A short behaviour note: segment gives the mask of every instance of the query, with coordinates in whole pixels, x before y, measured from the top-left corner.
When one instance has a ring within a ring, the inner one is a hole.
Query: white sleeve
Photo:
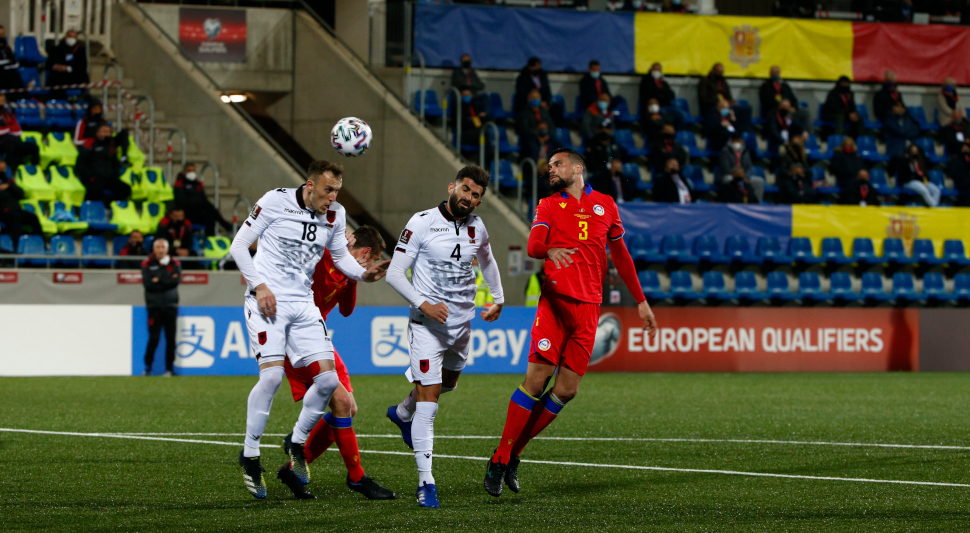
[[[335,265],[340,271],[355,281],[360,281],[367,270],[360,266],[348,250],[348,242],[346,238],[346,216],[345,212],[342,208],[337,210],[333,229],[330,240],[327,247],[330,251]]]
[[[483,277],[490,290],[494,303],[499,304],[504,304],[504,292],[502,287],[499,267],[492,253],[487,234],[483,226],[483,242],[479,249],[477,256]]]
[[[413,264],[415,260],[411,257],[399,249],[393,254],[386,278],[388,283],[415,308],[418,308],[427,300],[415,290],[406,276],[406,272]]]
[[[266,282],[259,273],[250,254],[249,249],[253,243],[257,240],[258,236],[248,225],[242,225],[231,243],[229,251],[235,262],[239,270],[245,279],[251,290]]]

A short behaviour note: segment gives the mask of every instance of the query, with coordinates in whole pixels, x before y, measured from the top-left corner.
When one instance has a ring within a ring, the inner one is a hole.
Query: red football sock
[[[507,418],[499,446],[492,458],[492,462],[500,462],[504,464],[508,464],[513,446],[529,422],[533,407],[538,404],[538,400],[527,393],[520,386],[512,395],[509,405]]]
[[[308,463],[311,463],[328,449],[334,441],[334,437],[332,429],[325,418],[321,418],[311,431],[304,445],[304,453]]]
[[[558,402],[552,395],[547,393],[541,398],[542,402],[537,402],[528,425],[524,428],[522,433],[516,441],[511,451],[511,455],[515,456],[519,456],[527,444],[557,418],[559,411],[563,408],[564,404]]]
[[[353,427],[348,425],[347,427],[333,428],[333,434],[340,453],[347,469],[350,480],[354,483],[358,483],[365,474],[363,469],[360,464],[360,456],[358,442]],[[338,418],[335,420],[350,420],[349,416],[348,418]]]

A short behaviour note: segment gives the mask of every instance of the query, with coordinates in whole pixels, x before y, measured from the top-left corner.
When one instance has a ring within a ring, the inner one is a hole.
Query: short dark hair
[[[550,154],[549,159],[551,160],[552,156],[561,153],[565,153],[572,164],[579,164],[583,167],[584,175],[587,168],[586,164],[585,159],[582,154],[581,154],[575,150],[566,147],[562,147],[555,150]]]
[[[598,66],[600,66],[600,62],[598,60],[594,59],[589,62],[589,67]]]
[[[527,67],[532,67],[540,63],[541,63],[541,59],[537,57],[534,56],[529,58],[527,63]]]
[[[484,194],[490,181],[490,174],[484,169],[475,165],[470,165],[463,168],[458,172],[454,182],[459,185],[465,178],[472,179],[474,183],[482,187],[483,189],[482,194]]]
[[[327,172],[331,172],[335,178],[340,179],[342,178],[343,166],[337,163],[334,163],[323,160],[315,160],[309,166],[307,172],[308,179],[311,179],[316,183],[318,177]]]
[[[383,254],[386,250],[386,245],[379,231],[372,226],[362,225],[356,229],[353,233],[355,240],[354,248],[363,248],[367,247],[371,248],[371,253]]]

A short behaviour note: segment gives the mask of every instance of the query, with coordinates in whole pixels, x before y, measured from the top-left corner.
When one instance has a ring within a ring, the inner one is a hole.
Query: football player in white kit
[[[284,439],[284,451],[290,456],[293,471],[304,485],[309,483],[309,473],[302,447],[310,431],[322,416],[334,390],[339,386],[330,335],[318,309],[314,304],[311,287],[313,273],[325,249],[329,249],[338,269],[352,279],[372,282],[383,278],[389,261],[383,261],[366,270],[360,266],[347,249],[345,208],[335,201],[342,184],[342,165],[317,160],[308,167],[306,183],[298,188],[280,188],[266,193],[257,203],[233,240],[230,252],[247,284],[245,311],[252,352],[256,355],[260,370],[259,379],[248,397],[246,437],[239,458],[246,487],[257,499],[266,498],[266,488],[260,463],[260,439],[266,426],[274,397],[284,377],[284,358],[289,357],[293,368],[307,367],[315,375],[314,383],[307,391],[300,414],[291,434]],[[249,248],[259,238],[259,246],[255,257],[250,257]]]
[[[419,506],[438,508],[437,489],[432,475],[433,425],[440,394],[454,390],[466,360],[470,335],[470,323],[475,311],[476,278],[472,265],[473,258],[478,258],[483,276],[489,287],[495,303],[480,315],[489,323],[499,318],[504,300],[498,266],[492,254],[486,229],[480,217],[471,213],[481,202],[489,181],[489,174],[479,166],[469,166],[460,170],[455,180],[448,185],[449,199],[435,208],[417,213],[409,220],[396,245],[386,279],[411,305],[408,333],[410,364],[405,376],[416,386],[400,405],[388,407],[387,416],[401,428],[404,440],[414,449],[420,483],[416,494]],[[410,283],[405,274],[409,267],[412,271]]]

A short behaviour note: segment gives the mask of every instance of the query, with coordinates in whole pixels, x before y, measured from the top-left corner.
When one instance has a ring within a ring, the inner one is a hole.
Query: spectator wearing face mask
[[[780,177],[778,203],[783,204],[813,204],[817,202],[817,193],[806,171],[806,167],[800,163],[794,163],[789,168],[787,172],[783,173]]]
[[[947,175],[951,178],[958,193],[957,205],[964,206],[970,205],[970,142],[964,142],[959,149],[951,152],[952,154],[947,164]]]
[[[801,126],[795,124],[790,131],[790,138],[789,142],[782,146],[779,151],[780,161],[779,172],[783,174],[789,174],[793,166],[797,164],[806,168],[810,167],[805,146],[807,134]]]
[[[460,114],[462,123],[461,134],[461,145],[474,145],[477,149],[479,142],[479,138],[483,125],[491,120],[491,107],[486,94],[473,95],[471,90],[467,89],[461,93]],[[492,153],[491,146],[493,142],[491,131],[486,131],[487,153],[490,157]],[[449,119],[451,126],[455,127],[456,118],[452,115]]]
[[[540,177],[546,175],[548,171],[548,161],[552,154],[558,149],[564,147],[556,139],[551,128],[546,123],[539,123],[537,130],[537,138],[538,142],[535,150],[528,155],[537,163],[537,173]],[[538,179],[538,188],[539,199],[548,196],[549,190],[548,180],[544,179]],[[524,185],[530,195],[531,193],[531,181]]]
[[[698,85],[698,100],[700,107],[701,115],[709,115],[711,111],[715,110],[720,102],[725,101],[729,107],[736,105],[735,104],[731,89],[724,75],[724,67],[722,63],[716,63],[711,69],[707,76],[701,79]]]
[[[5,26],[0,25],[0,90],[24,89],[24,84],[19,72],[20,64],[8,43]]]
[[[581,78],[579,87],[580,91],[580,102],[581,108],[587,108],[598,100],[599,96],[603,94],[610,96],[610,110],[616,109],[623,100],[623,96],[613,95],[606,80],[601,75],[601,66],[598,60],[591,60],[589,64],[588,72]]]
[[[802,126],[795,120],[793,107],[788,100],[782,100],[780,104],[772,115],[765,117],[765,135],[767,139],[769,152],[773,154],[783,145],[789,141],[791,128],[795,125]]]
[[[622,11],[643,12],[650,12],[652,11],[648,5],[644,2],[640,0],[628,0],[625,2],[619,2],[623,4]]]
[[[33,212],[24,210],[19,201],[24,199],[25,193],[16,183],[8,171],[5,160],[0,159],[0,221],[6,227],[0,231],[10,236],[15,251],[22,234],[41,234],[41,226],[37,217]]]
[[[533,57],[528,60],[527,64],[521,71],[516,79],[515,92],[513,106],[513,111],[516,117],[527,104],[528,96],[534,88],[539,91],[543,106],[548,108],[552,98],[548,77],[542,68],[542,62],[538,57]]]
[[[884,75],[884,81],[881,88],[874,94],[873,105],[873,110],[876,117],[879,121],[883,121],[887,119],[897,104],[902,105],[905,110],[905,104],[896,84],[896,74],[892,71],[886,71]]]
[[[669,118],[663,113],[659,104],[656,99],[650,99],[647,103],[640,122],[642,131],[649,142],[658,139],[662,132],[663,126],[671,122]]]
[[[835,177],[839,188],[845,188],[849,186],[850,182],[858,176],[860,170],[865,169],[865,164],[857,149],[855,141],[850,137],[846,137],[840,146],[834,150],[830,166],[830,170]]]
[[[954,78],[948,76],[945,80],[938,96],[936,105],[938,122],[943,127],[948,126],[953,119],[955,111],[959,109],[959,96]]]
[[[174,256],[181,257],[192,256],[196,255],[192,239],[192,222],[186,218],[183,207],[175,203],[169,210],[168,215],[160,221],[159,225],[156,232],[156,240],[163,239],[169,241],[169,249],[172,250]]]
[[[129,235],[129,239],[121,249],[115,251],[116,255],[127,256],[146,256],[148,253],[144,245],[144,236],[139,230],[134,230]],[[133,260],[131,261],[118,261],[118,268],[138,268],[140,262]]]
[[[662,12],[667,13],[675,13],[684,14],[688,12],[687,6],[683,4],[683,0],[667,0],[662,8]]]
[[[586,111],[581,122],[581,133],[584,139],[588,142],[595,136],[604,119],[613,117],[613,113],[610,110],[610,96],[607,94],[601,94],[595,103],[586,108]]]
[[[798,109],[799,102],[789,84],[781,78],[781,70],[779,66],[775,65],[770,68],[770,77],[763,83],[759,89],[759,99],[761,110],[761,116],[767,121],[769,117],[773,117],[783,101],[787,100],[790,105],[790,109]]]
[[[471,90],[474,96],[481,92],[485,89],[485,84],[481,81],[476,72],[472,67],[472,57],[468,54],[463,54],[460,60],[460,67],[453,70],[451,78],[451,86],[456,88],[460,91]]]
[[[622,172],[622,164],[627,161],[628,155],[625,149],[615,141],[613,120],[609,118],[604,118],[599,125],[596,133],[588,145],[585,156],[592,186],[598,191],[611,196],[615,199],[622,199],[621,194],[628,195],[636,193],[636,183],[632,182],[632,187],[617,187],[615,181]],[[623,180],[619,178],[621,185]]]
[[[739,131],[736,117],[727,100],[720,100],[717,104],[715,109],[709,112],[705,118],[705,122],[704,131],[708,141],[707,148],[715,152],[719,152],[727,142],[731,135]]]
[[[870,182],[868,169],[859,169],[855,177],[851,180],[840,186],[842,190],[841,195],[842,204],[852,205],[856,205],[864,207],[869,206],[880,206],[881,202],[875,189]]]
[[[718,195],[718,199],[725,203],[759,204],[762,200],[756,192],[750,180],[750,176],[740,167],[735,167],[730,174],[730,180],[719,189]]]
[[[89,83],[88,69],[85,45],[78,40],[76,31],[68,30],[62,40],[56,45],[48,59],[48,72],[46,82],[47,86],[57,86]]]
[[[893,108],[892,113],[883,120],[882,131],[886,146],[886,155],[892,158],[901,156],[903,153],[907,144],[918,137],[920,133],[920,125],[906,110],[902,103],[897,103]]]
[[[516,123],[521,149],[520,153],[524,155],[533,153],[537,151],[539,146],[538,131],[540,125],[544,125],[547,130],[555,130],[555,125],[549,113],[548,109],[541,105],[541,96],[538,90],[532,90],[529,95],[528,106],[522,110]]]
[[[928,207],[935,207],[939,205],[942,192],[938,186],[929,180],[929,164],[921,148],[914,144],[908,147],[902,157],[896,159],[892,164],[896,172],[898,184],[916,193]]]
[[[672,158],[666,161],[663,172],[656,174],[653,180],[653,189],[652,198],[654,202],[664,203],[687,204],[694,202],[696,198],[694,194],[693,187],[689,180],[681,174],[681,169],[677,160]]]
[[[654,139],[650,149],[649,159],[650,163],[654,170],[658,171],[664,168],[667,160],[673,158],[677,160],[681,169],[687,164],[689,153],[686,147],[676,141],[676,132],[672,124],[664,125],[659,139]]]
[[[22,163],[39,164],[39,148],[35,143],[22,141],[21,137],[22,131],[13,111],[8,107],[5,94],[0,93],[0,148],[13,172]]]
[[[102,123],[96,129],[97,134],[91,148],[80,147],[75,169],[75,173],[86,189],[85,200],[100,201],[109,201],[126,200],[131,196],[131,187],[119,179],[121,172],[121,162],[118,156],[118,146],[111,136],[111,127],[106,123]]]
[[[730,186],[735,179],[736,169],[741,169],[746,180],[759,201],[763,201],[764,192],[766,183],[762,177],[750,175],[753,163],[750,151],[745,144],[741,132],[732,134],[729,142],[721,149],[718,159],[718,167],[722,183],[726,186]]]
[[[94,142],[97,128],[104,122],[102,102],[96,98],[92,98],[88,100],[88,107],[84,116],[79,119],[75,127],[73,138],[74,146],[81,147],[90,148]]]
[[[226,232],[231,232],[232,226],[209,200],[204,190],[204,183],[200,178],[193,163],[187,163],[182,171],[178,176],[173,186],[174,200],[176,204],[184,207],[186,216],[195,223],[203,225],[207,236],[215,236],[215,225],[219,224]]]
[[[963,144],[970,140],[970,122],[965,116],[962,108],[957,108],[952,111],[950,119],[947,125],[940,129],[940,138],[946,147],[949,154],[953,154],[960,151]]]
[[[857,111],[854,94],[851,89],[851,80],[846,76],[841,76],[832,90],[828,94],[822,109],[822,119],[834,123],[834,133],[850,135],[854,138],[860,134],[863,125]]]
[[[675,94],[663,76],[661,63],[655,61],[648,74],[641,77],[639,88],[639,96],[641,119],[648,113],[647,103],[651,100],[656,100],[660,107],[660,112],[666,115],[674,124],[675,129],[679,131],[683,129],[684,115],[674,104]]]

